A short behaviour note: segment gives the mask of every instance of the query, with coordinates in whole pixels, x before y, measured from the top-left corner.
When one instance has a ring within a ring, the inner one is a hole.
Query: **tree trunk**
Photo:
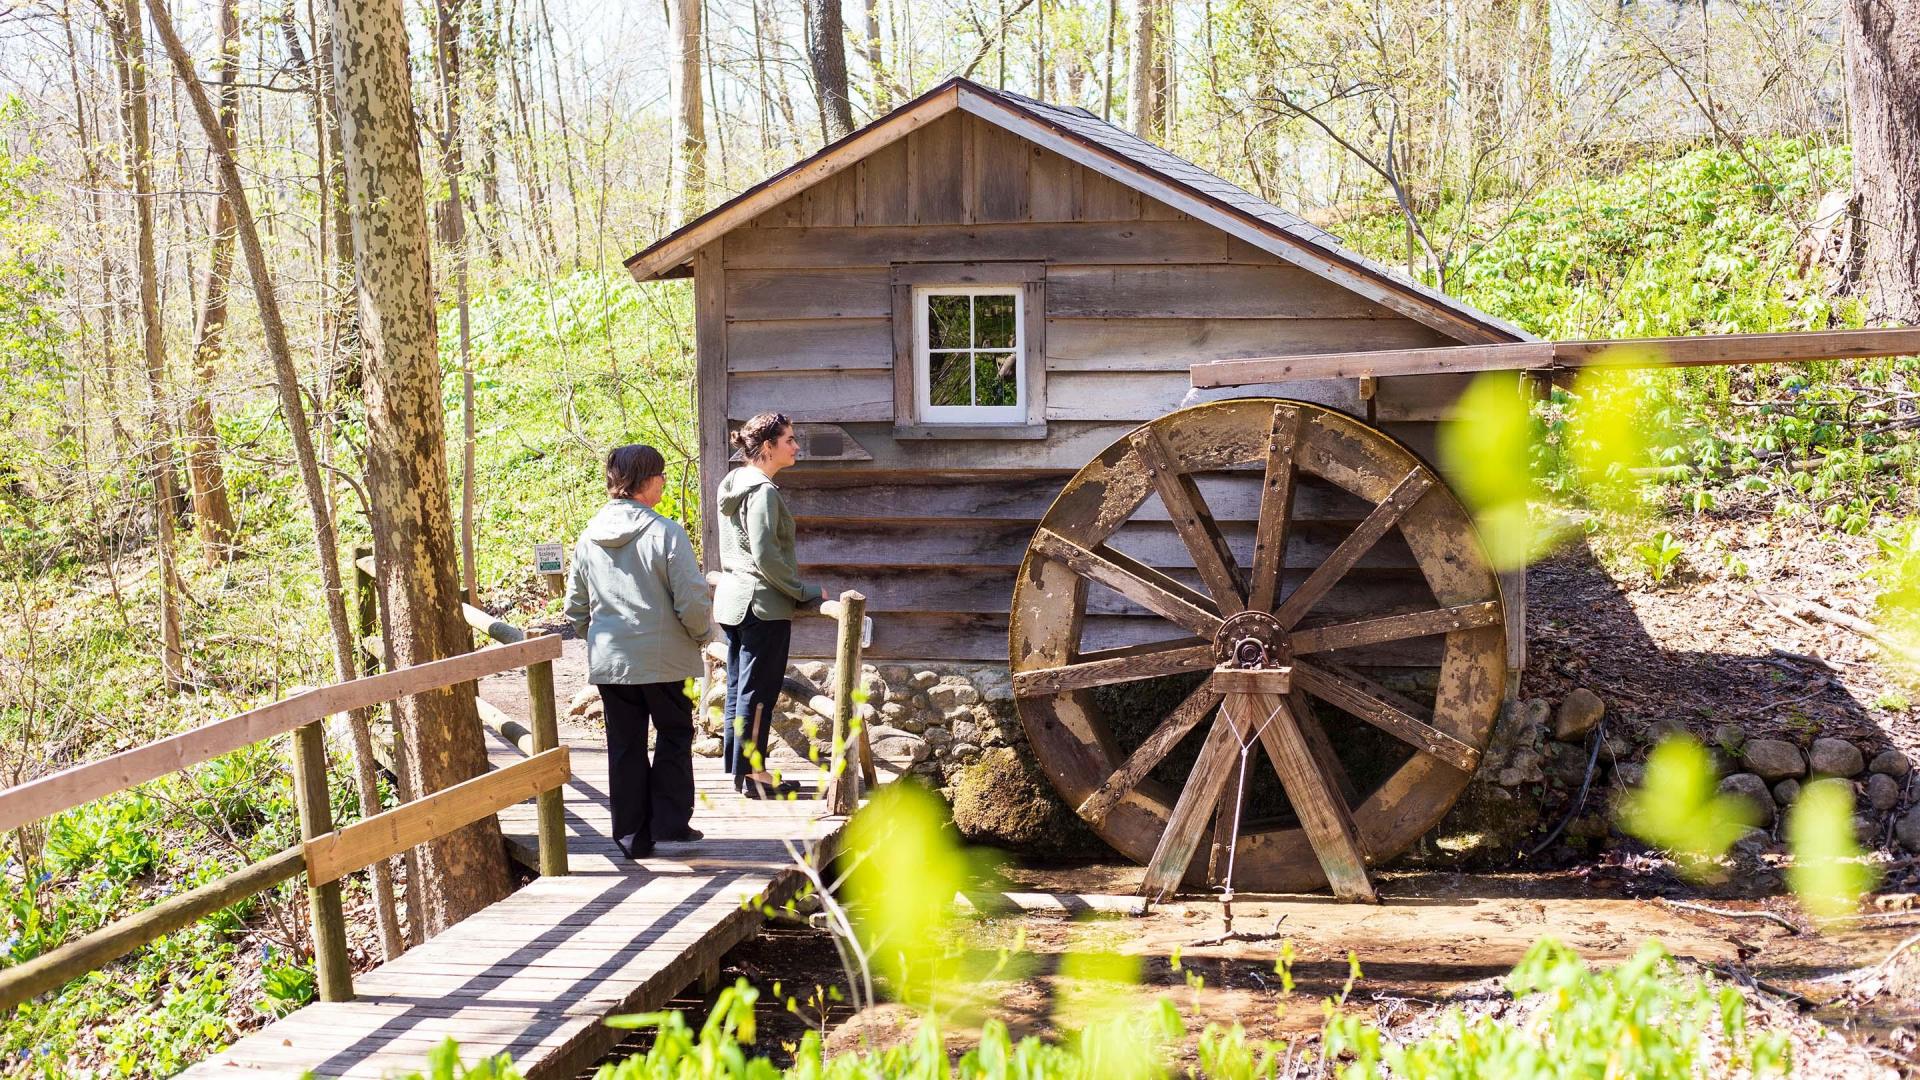
[[[196,525],[209,566],[232,558],[236,550],[237,530],[224,482],[210,396],[222,348],[228,313],[228,289],[233,259],[234,213],[223,196],[216,196],[212,207],[213,237],[194,349],[196,394],[187,411],[188,469]],[[240,21],[234,0],[220,0],[219,124],[230,147],[236,142]]]
[[[151,148],[144,42],[139,0],[125,0],[120,9],[106,8],[121,83],[129,181],[134,194],[136,266],[149,410],[149,468],[157,540],[163,673],[170,689],[178,689],[187,683],[181,636],[171,437],[166,410],[167,369],[158,288],[152,207]]]
[[[475,385],[471,357],[471,337],[468,274],[467,233],[462,189],[464,174],[459,13],[457,0],[438,0],[436,7],[436,52],[441,96],[443,167],[449,185],[448,195],[438,208],[440,235],[453,257],[463,391],[460,541],[462,595],[465,602],[478,604],[474,538],[475,428]]]
[[[890,111],[893,107],[883,58],[881,21],[879,13],[878,0],[863,0],[865,30],[861,51],[869,70],[869,107],[873,116],[878,117]]]
[[[674,154],[668,203],[676,224],[682,224],[698,216],[705,208],[707,184],[707,152],[701,70],[702,0],[669,0],[668,9],[670,18],[669,39],[672,47],[670,81]]]
[[[1863,239],[1862,274],[1874,317],[1904,324],[1920,323],[1920,7],[1888,0],[1848,0],[1846,18],[1846,62],[1854,172],[1854,190],[1860,220],[1854,232]]]
[[[441,400],[441,384],[422,174],[415,137],[404,9],[400,0],[332,0],[334,63],[364,336],[367,482],[380,587],[384,640],[395,664],[406,667],[469,651],[470,633],[461,615]],[[400,699],[395,708],[402,770],[423,796],[479,775],[489,767],[470,684]],[[436,933],[507,894],[508,868],[497,820],[489,818],[415,849],[427,932]]]
[[[1143,139],[1158,140],[1165,121],[1165,66],[1158,24],[1162,16],[1163,6],[1161,0],[1135,0],[1128,106],[1128,122],[1133,131]]]
[[[807,53],[814,80],[825,143],[831,143],[851,133],[853,126],[845,56],[843,22],[838,0],[804,0],[805,8]]]
[[[235,154],[224,127],[227,117],[217,110],[193,70],[191,60],[173,28],[163,0],[147,0],[154,25],[204,129],[221,176],[223,204],[229,209],[247,264],[274,373],[277,393],[294,444],[295,456],[314,523],[317,551],[337,675],[344,682],[357,675],[352,631],[348,621],[338,560],[339,546],[297,374],[274,283],[242,183]],[[367,712],[362,710],[350,714],[362,814],[370,816],[380,810]],[[394,908],[390,867],[384,859],[374,864],[376,922],[389,960],[401,952],[400,930]]]

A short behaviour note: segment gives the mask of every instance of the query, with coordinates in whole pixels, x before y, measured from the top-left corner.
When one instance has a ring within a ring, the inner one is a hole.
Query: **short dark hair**
[[[730,439],[748,461],[754,461],[762,455],[767,445],[792,428],[792,422],[783,412],[762,412],[744,422],[739,429],[731,434]]]
[[[665,463],[663,455],[655,448],[642,444],[629,444],[613,448],[608,454],[605,473],[609,498],[622,499],[634,498],[642,486],[654,477],[664,475]]]

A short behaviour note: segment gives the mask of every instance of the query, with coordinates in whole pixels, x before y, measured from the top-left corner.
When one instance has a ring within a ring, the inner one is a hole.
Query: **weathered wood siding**
[[[870,658],[1004,661],[1012,579],[1034,527],[1068,476],[1125,432],[1188,401],[1188,368],[1195,361],[1283,353],[1448,344],[1440,334],[971,116],[956,113],[923,128],[729,233],[696,262],[701,297],[720,297],[719,311],[701,311],[701,348],[723,355],[725,387],[710,383],[722,361],[702,356],[703,424],[778,408],[800,422],[839,424],[873,460],[802,463],[779,479],[799,522],[802,573],[835,591],[853,587],[867,594],[876,629]],[[1045,261],[1045,440],[895,439],[890,267],[898,262]],[[1370,403],[1351,380],[1290,384],[1283,393],[1374,420],[1428,455],[1436,422],[1464,384],[1454,379],[1384,380]],[[1416,606],[1424,593],[1396,536],[1367,559],[1362,580],[1327,603],[1357,612]],[[1337,492],[1303,495],[1302,513],[1317,520],[1295,532],[1288,565],[1310,568],[1367,509]],[[1096,586],[1083,644],[1091,649],[1178,636],[1172,627]],[[1114,540],[1115,547],[1190,579],[1191,562],[1155,499]],[[1246,565],[1258,491],[1250,475],[1208,477],[1202,487]],[[795,655],[831,655],[831,629],[820,619],[796,623]],[[708,491],[727,466],[703,453]]]

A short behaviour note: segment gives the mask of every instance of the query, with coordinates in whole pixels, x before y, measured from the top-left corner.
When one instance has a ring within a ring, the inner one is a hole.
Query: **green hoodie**
[[[714,596],[714,619],[726,626],[742,624],[749,612],[763,621],[791,620],[796,606],[821,599],[820,588],[800,582],[795,551],[795,524],[775,483],[756,466],[746,465],[728,472],[719,486],[716,499],[721,563],[724,574]]]
[[[635,500],[615,499],[604,505],[583,531],[574,549],[566,612],[578,636],[588,643],[589,683],[626,685],[675,682],[704,675],[700,644],[710,630],[710,602],[705,581],[684,528]]]

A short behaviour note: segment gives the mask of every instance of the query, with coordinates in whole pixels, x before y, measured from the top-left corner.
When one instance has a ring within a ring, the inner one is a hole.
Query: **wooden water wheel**
[[[1015,584],[1009,651],[1018,710],[1038,760],[1064,798],[1110,845],[1148,866],[1144,892],[1164,898],[1186,880],[1223,880],[1243,890],[1294,891],[1330,885],[1341,899],[1374,900],[1364,866],[1399,854],[1438,822],[1463,790],[1490,735],[1505,683],[1505,633],[1499,588],[1467,513],[1435,472],[1396,440],[1348,416],[1312,404],[1245,398],[1182,409],[1145,425],[1110,446],[1069,481],[1036,530]],[[1159,570],[1124,549],[1170,527],[1191,559],[1186,567],[1159,557]],[[1125,623],[1132,639],[1083,640],[1095,624]],[[1211,856],[1195,859],[1212,825]]]

